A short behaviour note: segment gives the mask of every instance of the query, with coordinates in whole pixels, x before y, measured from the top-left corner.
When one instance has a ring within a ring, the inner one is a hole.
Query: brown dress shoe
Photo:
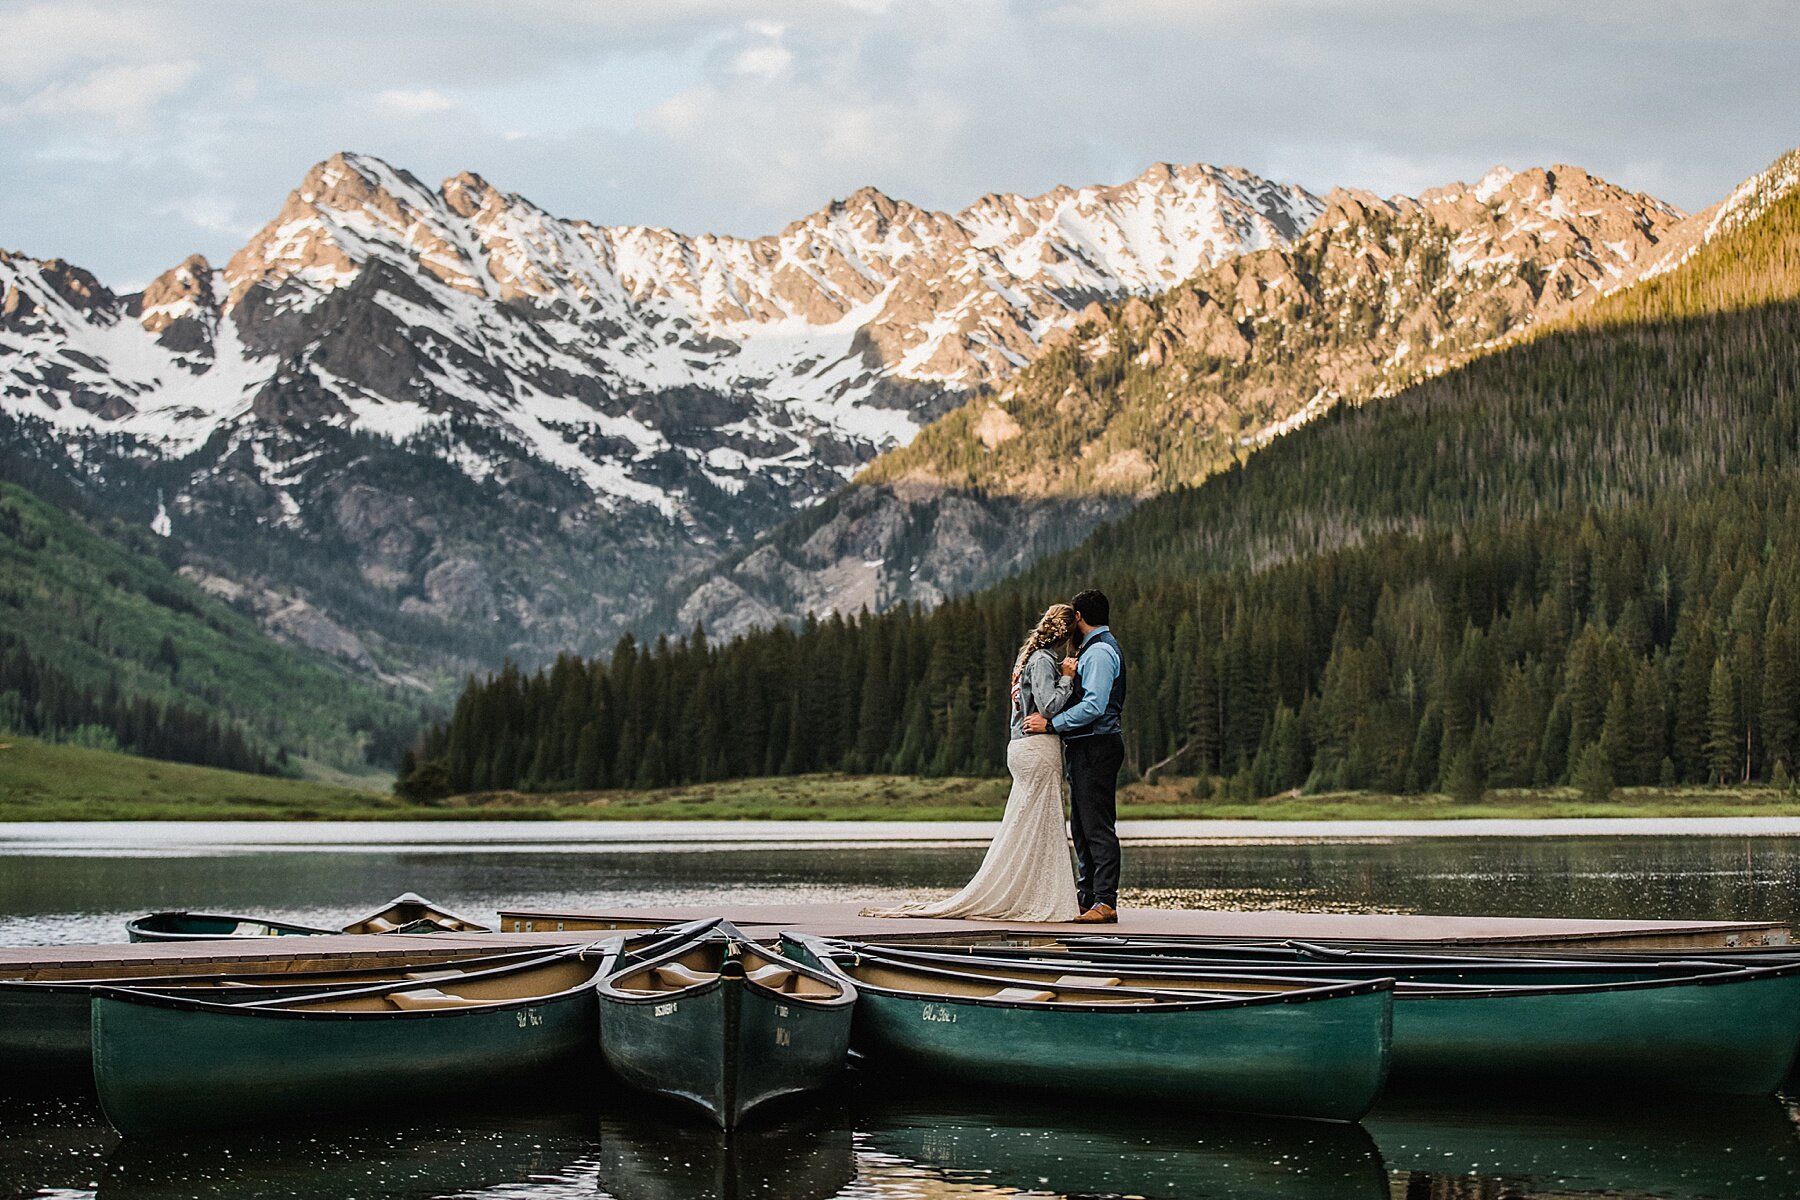
[[[1117,923],[1118,919],[1116,910],[1111,906],[1100,902],[1074,918],[1077,923]]]

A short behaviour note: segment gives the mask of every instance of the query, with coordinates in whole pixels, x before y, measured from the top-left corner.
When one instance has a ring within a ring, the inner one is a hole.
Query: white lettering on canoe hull
[[[536,1009],[519,1010],[515,1015],[517,1024],[520,1029],[529,1027],[540,1026],[544,1023],[541,1012]]]
[[[955,1023],[957,1018],[954,1010],[950,1005],[928,1004],[922,1006],[922,1020],[934,1023]]]
[[[653,1016],[658,1018],[674,1014],[678,1008],[678,1003],[674,1002],[656,1005],[653,1012]]]

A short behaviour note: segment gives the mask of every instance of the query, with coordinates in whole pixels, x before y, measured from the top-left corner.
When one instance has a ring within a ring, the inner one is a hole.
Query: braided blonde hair
[[[1049,606],[1022,645],[1015,663],[1014,672],[1015,677],[1022,673],[1026,663],[1034,652],[1068,641],[1073,633],[1075,610],[1065,602]]]

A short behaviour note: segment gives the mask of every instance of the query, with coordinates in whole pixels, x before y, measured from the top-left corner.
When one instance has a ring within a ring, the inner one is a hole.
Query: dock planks
[[[862,917],[855,903],[677,906],[583,912],[501,911],[501,928],[509,933],[589,931],[623,921],[680,922],[721,914],[746,929],[790,929],[826,936],[850,937],[1016,928],[1048,932],[1099,932],[1141,936],[1188,936],[1275,940],[1356,940],[1428,943],[1456,946],[1520,944],[1542,947],[1632,949],[1720,948],[1788,943],[1790,930],[1781,922],[1577,920],[1566,919],[1372,914],[1312,913],[1275,910],[1250,912],[1172,909],[1125,909],[1117,925],[1043,924],[953,919],[899,919]]]
[[[217,962],[221,965],[282,962],[288,970],[329,967],[347,960],[465,954],[540,945],[552,947],[602,940],[610,929],[641,928],[724,915],[752,936],[772,936],[785,928],[836,937],[921,934],[988,929],[1265,939],[1388,941],[1456,946],[1592,949],[1694,950],[1789,943],[1790,929],[1780,922],[1574,920],[1563,919],[1372,914],[1126,909],[1115,926],[1060,924],[1024,925],[995,921],[866,918],[854,903],[634,907],[570,912],[503,910],[501,932],[415,935],[350,935],[179,942],[0,947],[0,978],[43,967],[83,965],[119,966],[127,974],[163,963]]]

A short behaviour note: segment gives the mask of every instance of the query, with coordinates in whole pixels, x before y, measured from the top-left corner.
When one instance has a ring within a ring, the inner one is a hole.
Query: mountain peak
[[[883,217],[890,217],[900,209],[913,207],[909,202],[898,200],[872,185],[863,185],[843,199],[832,202],[829,208],[832,213],[862,211],[871,211]]]
[[[466,170],[446,179],[441,186],[440,192],[449,208],[458,215],[467,218],[501,197],[499,192],[479,174]]]

